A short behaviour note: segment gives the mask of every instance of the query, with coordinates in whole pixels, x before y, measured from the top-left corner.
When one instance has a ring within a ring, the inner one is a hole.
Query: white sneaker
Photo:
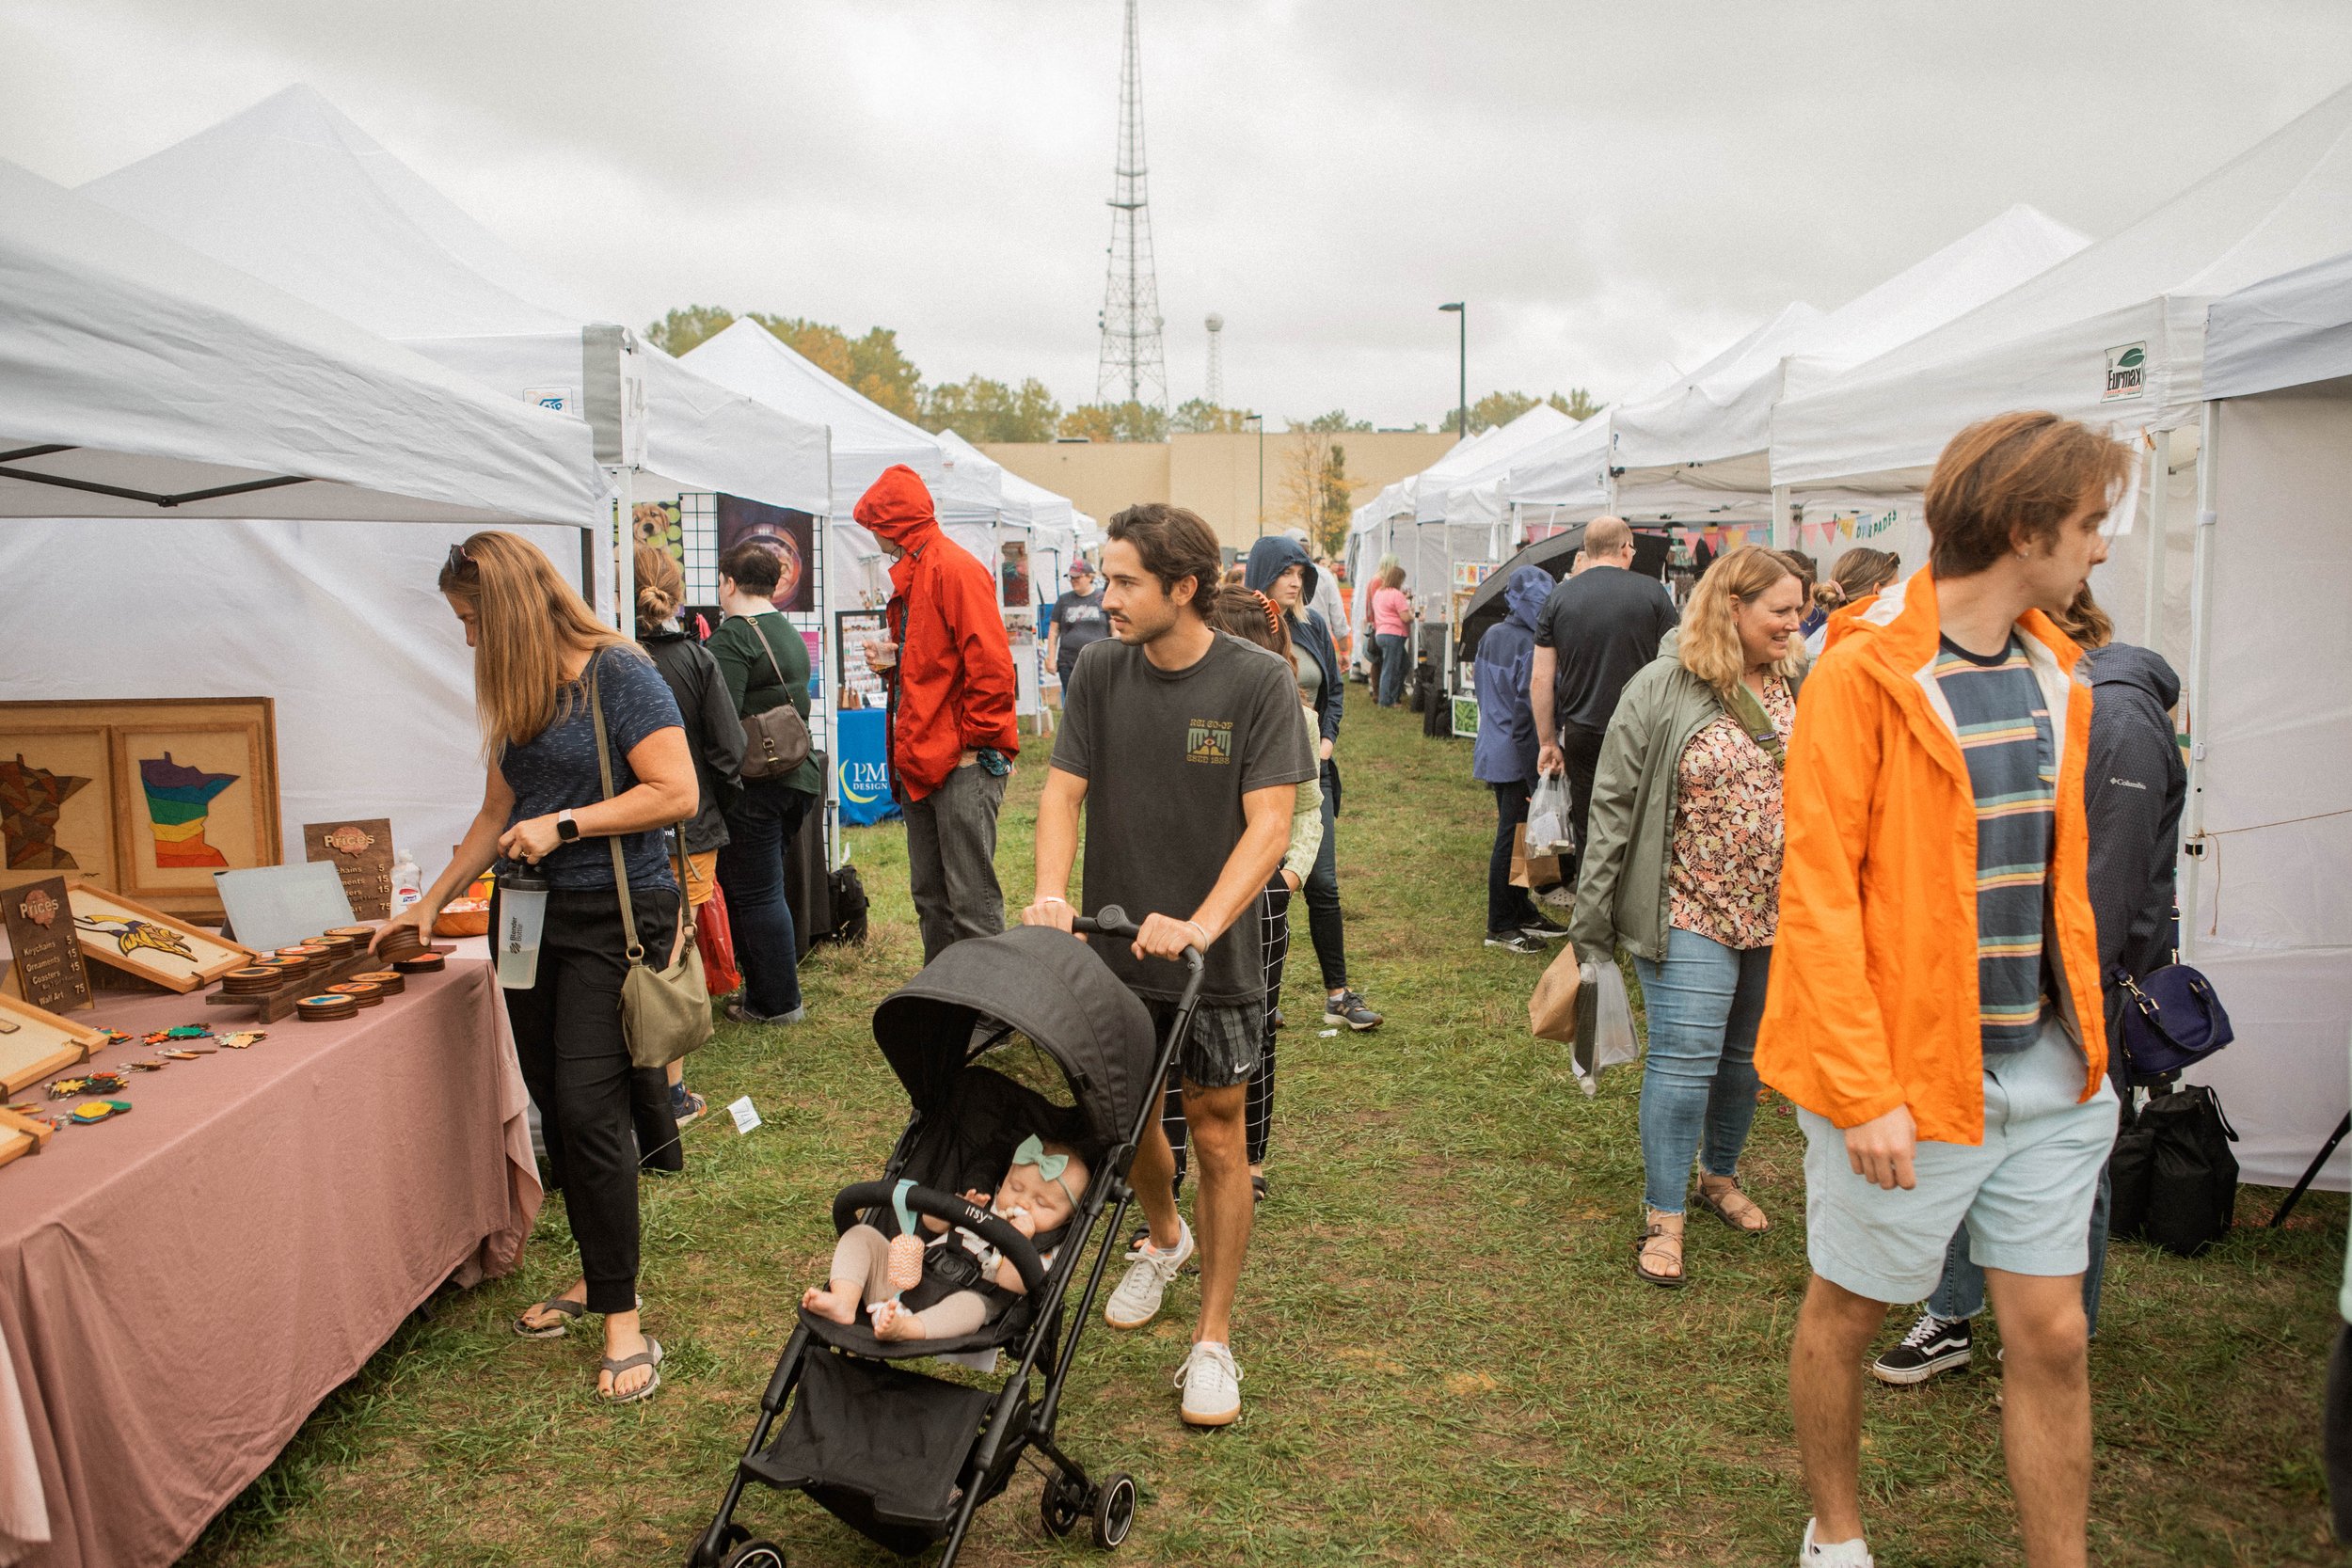
[[[1565,882],[1536,895],[1544,903],[1551,907],[1561,909],[1573,909],[1575,898],[1574,889]]]
[[[1113,1328],[1133,1329],[1147,1325],[1161,1310],[1167,1288],[1196,1249],[1193,1234],[1180,1217],[1180,1240],[1172,1250],[1163,1251],[1152,1245],[1148,1237],[1130,1253],[1127,1270],[1104,1306],[1104,1322]]]
[[[1200,1427],[1216,1427],[1230,1424],[1237,1418],[1240,1408],[1239,1385],[1242,1375],[1227,1343],[1201,1340],[1194,1344],[1186,1359],[1174,1375],[1174,1386],[1182,1390],[1182,1417],[1186,1424]]]
[[[1799,1560],[1800,1568],[1874,1568],[1874,1560],[1861,1538],[1826,1545],[1817,1544],[1814,1539],[1815,1520],[1808,1518]]]

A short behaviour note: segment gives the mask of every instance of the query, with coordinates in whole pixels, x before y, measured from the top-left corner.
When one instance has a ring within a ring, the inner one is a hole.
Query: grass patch
[[[1168,1384],[1195,1292],[1189,1274],[1171,1295],[1172,1320],[1136,1335],[1091,1330],[1062,1414],[1064,1441],[1088,1465],[1133,1470],[1147,1499],[1123,1560],[1164,1564],[1776,1562],[1788,1560],[1806,1513],[1785,1397],[1784,1360],[1804,1280],[1802,1139],[1785,1111],[1761,1112],[1744,1174],[1776,1227],[1755,1240],[1694,1219],[1688,1291],[1662,1293],[1634,1280],[1627,1260],[1641,1214],[1636,1071],[1619,1071],[1588,1101],[1556,1047],[1527,1036],[1524,1006],[1536,963],[1480,944],[1492,804],[1468,775],[1468,747],[1422,739],[1416,716],[1357,705],[1349,719],[1340,852],[1353,980],[1390,1019],[1376,1033],[1320,1037],[1316,973],[1300,911],[1289,976],[1269,1178],[1236,1321],[1247,1413],[1220,1435],[1184,1431]],[[920,963],[900,833],[878,828],[850,835],[875,909],[866,949],[821,954],[803,972],[812,1023],[784,1032],[723,1027],[689,1073],[715,1106],[749,1093],[768,1124],[746,1139],[718,1117],[687,1135],[688,1173],[644,1187],[645,1321],[672,1353],[657,1400],[614,1411],[594,1402],[594,1335],[524,1342],[506,1321],[576,1270],[560,1203],[548,1209],[516,1275],[437,1302],[323,1404],[273,1467],[217,1518],[186,1560],[204,1568],[354,1563],[676,1563],[718,1501],[802,1291],[829,1256],[831,1195],[878,1171],[906,1108],[870,1037],[870,1009]],[[2283,1232],[2249,1227],[2194,1262],[2119,1243],[2110,1262],[2092,1367],[2098,1438],[2091,1553],[2103,1564],[2330,1563],[2315,1433],[2346,1226],[2344,1197],[2314,1194]],[[1989,1344],[1974,1373],[1867,1395],[1864,1476],[1875,1551],[1886,1568],[2015,1562]],[[754,1492],[741,1515],[806,1565],[895,1563],[804,1500]],[[1038,1528],[1035,1486],[1020,1482],[981,1513],[966,1560],[980,1565],[1076,1562],[1095,1554]],[[1025,903],[1042,747],[1032,748],[1007,795],[998,862],[1009,901]],[[2277,1194],[2249,1194],[2241,1216],[2266,1215]]]

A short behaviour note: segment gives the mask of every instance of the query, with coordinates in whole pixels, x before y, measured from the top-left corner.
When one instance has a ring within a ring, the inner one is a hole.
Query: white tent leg
[[[2141,644],[2162,655],[2165,614],[2165,587],[2171,435],[2169,429],[2154,433],[2153,448],[2145,482],[2149,486],[2147,562]]]
[[[2213,592],[2213,564],[2217,528],[2219,403],[2203,404],[2198,466],[2198,509],[2190,586],[2191,616],[2186,702],[2190,740],[2184,820],[2180,948],[2184,960],[2194,961],[2201,911],[2201,870],[2204,854],[2202,786],[2208,725]]]
[[[633,470],[626,467],[609,467],[604,470],[613,492],[613,527],[612,533],[614,598],[611,610],[612,625],[626,636],[633,636],[635,626],[634,535]]]
[[[1786,485],[1773,485],[1771,491],[1772,522],[1771,527],[1772,548],[1788,550],[1796,547],[1795,531],[1790,519],[1790,487]]]

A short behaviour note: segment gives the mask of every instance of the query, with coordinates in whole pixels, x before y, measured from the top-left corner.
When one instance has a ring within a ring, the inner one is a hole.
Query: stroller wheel
[[[1049,1536],[1058,1539],[1067,1537],[1087,1514],[1088,1494],[1080,1485],[1058,1472],[1048,1475],[1041,1497],[1041,1518],[1042,1526]]]
[[[1093,1503],[1093,1537],[1096,1546],[1113,1550],[1123,1543],[1132,1528],[1137,1498],[1137,1489],[1131,1476],[1123,1472],[1115,1472],[1106,1479],[1096,1491]]]
[[[749,1540],[736,1546],[723,1560],[722,1568],[786,1568],[786,1559],[781,1548],[765,1540]]]

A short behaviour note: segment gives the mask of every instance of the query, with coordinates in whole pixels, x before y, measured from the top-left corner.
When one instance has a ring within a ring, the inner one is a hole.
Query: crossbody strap
[[[787,702],[790,703],[790,687],[781,670],[781,666],[772,645],[759,624],[761,617],[755,615],[746,619],[770,660],[779,687],[783,691]]]
[[[587,673],[588,696],[596,736],[602,799],[609,801],[614,798],[609,737],[600,700],[596,669],[603,654],[601,650],[591,657]],[[624,853],[617,835],[607,835],[614,870],[617,895],[626,941],[626,957],[630,964],[643,963],[644,950],[636,927]],[[695,926],[687,894],[687,879],[681,834],[675,858],[681,904],[679,952],[684,942],[693,940]]]

